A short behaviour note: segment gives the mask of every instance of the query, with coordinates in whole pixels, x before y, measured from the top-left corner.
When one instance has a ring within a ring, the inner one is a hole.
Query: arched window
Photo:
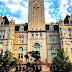
[[[21,47],[20,46],[19,51],[23,51],[23,48]]]
[[[3,25],[3,22],[1,22],[1,25]]]
[[[36,34],[36,37],[38,37],[38,34]]]
[[[5,43],[1,42],[0,43],[0,47],[3,47],[3,44]]]
[[[34,34],[32,34],[32,37],[34,37]]]
[[[55,47],[51,47],[51,52],[52,50],[51,54],[51,58],[57,57],[56,56],[56,52],[55,54],[56,48]]]
[[[51,51],[56,51],[56,48],[55,47],[51,47]]]
[[[38,51],[40,56],[40,46],[37,42],[34,46],[34,51]]]
[[[42,37],[42,34],[40,34],[40,37]]]

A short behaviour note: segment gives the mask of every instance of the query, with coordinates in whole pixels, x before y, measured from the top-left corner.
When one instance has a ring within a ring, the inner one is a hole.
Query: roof
[[[22,26],[20,25],[26,26],[29,24],[27,23],[23,24],[15,24],[15,26]]]

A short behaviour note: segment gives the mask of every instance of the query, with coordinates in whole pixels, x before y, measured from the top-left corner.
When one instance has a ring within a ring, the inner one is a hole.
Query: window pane
[[[69,31],[70,31],[69,27],[68,30]]]
[[[54,34],[53,37],[54,38],[55,38]]]
[[[56,57],[56,53],[54,53],[54,57]]]
[[[35,45],[36,46],[40,46],[37,42]]]
[[[23,27],[22,30],[23,32]]]
[[[5,31],[4,32],[5,34]]]
[[[22,37],[23,38],[24,38],[23,34]]]
[[[38,46],[37,51],[40,51],[40,47],[39,48]]]
[[[38,34],[36,34],[36,37],[38,37]]]
[[[34,37],[34,34],[32,34],[32,37]]]
[[[71,55],[72,53],[72,47],[71,49]]]
[[[20,54],[18,54],[18,58],[20,58]]]
[[[51,50],[54,51],[55,51],[55,47],[52,47]]]
[[[50,37],[51,38],[52,38],[51,34]]]
[[[4,36],[3,34],[3,38],[4,40]]]
[[[23,54],[21,54],[21,58],[23,58]]]
[[[42,34],[40,34],[40,37],[42,37]]]
[[[52,41],[55,43],[55,40]]]
[[[72,24],[72,21],[69,22]]]
[[[1,54],[3,54],[3,50],[1,50]]]
[[[24,43],[23,40],[22,43]]]
[[[1,36],[0,34],[0,38],[1,40]]]
[[[69,34],[69,37],[71,37],[71,34]]]
[[[37,54],[40,56],[40,53]]]
[[[50,40],[50,43],[52,43],[52,40]]]
[[[1,22],[1,25],[3,25],[3,22]]]
[[[72,40],[71,42],[71,47],[72,45]]]
[[[51,58],[53,58],[53,53],[51,53]]]
[[[35,51],[37,51],[35,47],[34,50]]]
[[[52,28],[49,30],[53,31],[53,28]]]
[[[20,46],[19,51],[23,51],[23,48],[21,47]]]

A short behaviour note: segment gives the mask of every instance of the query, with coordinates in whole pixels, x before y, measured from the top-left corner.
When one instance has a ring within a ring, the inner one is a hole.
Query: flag
[[[38,63],[41,65],[43,65],[43,64],[40,59],[39,61],[38,59]]]
[[[46,58],[45,63],[48,68],[50,64],[48,62]]]

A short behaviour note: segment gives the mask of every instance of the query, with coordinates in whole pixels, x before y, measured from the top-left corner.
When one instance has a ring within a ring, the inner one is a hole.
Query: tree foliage
[[[58,50],[57,48],[57,56],[53,59],[51,67],[52,72],[69,72],[70,71],[71,63],[69,60],[69,56],[64,52],[64,50],[59,48]]]
[[[4,57],[1,53],[0,56],[0,72],[7,71],[11,68],[15,66],[16,66],[17,60],[14,56],[13,58],[13,53],[9,52],[11,51],[6,51],[4,55]]]

